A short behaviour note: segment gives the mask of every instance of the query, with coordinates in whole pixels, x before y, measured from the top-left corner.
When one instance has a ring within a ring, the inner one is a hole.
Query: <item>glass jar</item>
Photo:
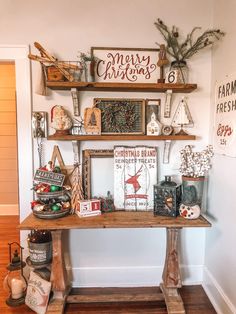
[[[181,84],[187,84],[188,80],[188,74],[189,70],[186,61],[173,61],[171,64],[171,71],[176,71],[177,77],[176,83]]]

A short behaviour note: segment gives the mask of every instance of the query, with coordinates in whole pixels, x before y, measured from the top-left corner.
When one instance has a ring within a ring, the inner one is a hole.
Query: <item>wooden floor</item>
[[[111,304],[107,303],[99,304],[70,304],[66,306],[65,313],[70,314],[74,313],[81,314],[149,314],[167,314],[167,313],[164,301],[154,301],[147,304],[147,302],[136,302],[131,304],[123,303],[120,304],[116,303]],[[6,266],[8,263],[8,242],[19,241],[19,233],[16,227],[18,223],[18,217],[10,216],[0,216],[0,286],[2,286],[3,279],[6,274]],[[188,314],[216,314],[216,311],[215,311],[201,286],[186,286],[179,290],[185,304],[186,312]],[[0,293],[0,314],[29,314],[34,312],[24,305],[16,308],[10,308],[4,303],[7,296],[7,292]],[[153,287],[148,288],[136,288],[136,293],[143,292],[150,293],[159,292],[159,288]],[[103,290],[105,294],[107,291],[116,293],[120,291],[115,288],[107,288]],[[97,293],[97,288],[90,290],[90,293]],[[82,293],[87,293],[86,289],[82,289]]]

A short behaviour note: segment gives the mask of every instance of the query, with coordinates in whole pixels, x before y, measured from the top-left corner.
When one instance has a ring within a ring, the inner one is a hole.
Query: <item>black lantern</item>
[[[165,176],[165,181],[163,181],[158,184],[154,185],[154,215],[169,216],[175,217],[179,215],[179,208],[181,200],[181,185],[177,185],[175,182],[171,181],[171,176]]]
[[[9,296],[7,300],[6,301],[6,305],[14,307],[23,304],[24,304],[27,285],[27,283],[26,279],[23,274],[23,269],[26,265],[26,263],[22,261],[22,255],[23,247],[22,247],[16,242],[11,242],[13,243],[8,243],[9,249],[9,263],[7,267],[8,271],[3,283],[5,290],[9,291]],[[14,251],[13,255],[12,253],[12,246],[17,247]],[[20,250],[20,254],[19,256],[19,251],[17,250]]]

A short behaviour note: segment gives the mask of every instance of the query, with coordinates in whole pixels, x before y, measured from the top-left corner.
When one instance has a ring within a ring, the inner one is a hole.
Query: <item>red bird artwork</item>
[[[143,167],[142,165],[138,171],[137,171],[135,175],[132,176],[128,174],[131,177],[125,181],[125,183],[130,184],[132,184],[134,189],[135,194],[138,190],[139,190],[141,186],[138,181],[138,179],[141,174],[142,168]]]

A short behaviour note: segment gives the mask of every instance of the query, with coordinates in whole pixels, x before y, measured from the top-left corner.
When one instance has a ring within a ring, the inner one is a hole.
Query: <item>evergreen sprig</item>
[[[171,30],[162,20],[158,18],[154,24],[160,32],[164,39],[166,43],[166,52],[178,62],[187,60],[202,49],[212,45],[215,41],[219,39],[226,34],[219,29],[211,29],[205,31],[196,38],[195,33],[201,29],[200,27],[194,27],[192,31],[188,34],[185,40],[181,43],[179,39],[179,32],[177,26],[172,26]],[[159,46],[161,45],[157,43]]]

